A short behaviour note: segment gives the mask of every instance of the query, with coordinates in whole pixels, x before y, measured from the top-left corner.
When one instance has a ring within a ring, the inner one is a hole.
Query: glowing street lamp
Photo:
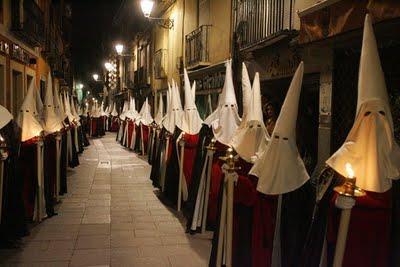
[[[83,84],[79,83],[78,85],[77,83],[77,89],[81,90],[83,88]]]
[[[156,22],[159,26],[164,28],[167,29],[172,29],[174,25],[174,23],[173,19],[167,18],[159,18],[151,17],[151,13],[154,5],[154,1],[152,0],[141,0],[141,7],[144,17],[148,18],[148,19]]]
[[[121,55],[124,49],[124,45],[120,44],[116,44],[115,47],[115,49],[118,55]]]
[[[104,65],[107,71],[111,71],[113,69],[113,65],[109,62],[105,62],[105,64]]]
[[[95,74],[92,75],[93,79],[96,81],[98,81],[99,77],[99,75],[95,73]]]
[[[149,18],[151,14],[154,4],[154,1],[150,0],[142,0],[141,3],[141,8],[143,13],[146,18]]]

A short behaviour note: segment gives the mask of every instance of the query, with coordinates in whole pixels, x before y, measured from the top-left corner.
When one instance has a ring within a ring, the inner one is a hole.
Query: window
[[[23,87],[23,76],[22,72],[21,72],[14,70],[12,72],[12,112],[15,118],[18,117],[19,110],[22,104],[24,96]]]

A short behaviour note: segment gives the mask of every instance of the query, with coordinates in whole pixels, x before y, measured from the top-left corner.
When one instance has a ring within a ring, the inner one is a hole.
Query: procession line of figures
[[[148,161],[152,166],[150,178],[154,186],[159,188],[162,197],[184,214],[187,219],[187,232],[193,234],[202,233],[207,230],[214,231],[209,266],[400,266],[400,188],[397,180],[400,175],[400,150],[394,138],[393,122],[384,78],[371,21],[368,15],[365,22],[359,74],[357,113],[353,127],[342,147],[327,160],[322,172],[310,177],[297,148],[296,131],[297,117],[305,62],[301,62],[294,76],[274,127],[265,127],[261,104],[260,84],[258,72],[251,83],[244,63],[242,71],[243,115],[239,117],[232,79],[231,61],[226,61],[226,77],[216,110],[202,122],[195,104],[196,90],[195,82],[191,85],[185,69],[184,74],[184,108],[182,105],[177,84],[173,80],[168,89],[166,115],[163,114],[163,101],[161,95],[157,112],[153,121],[147,99],[139,114],[135,109],[134,100],[125,103],[119,118],[116,111],[110,122],[115,131],[119,123],[117,140],[124,146],[147,154]]]
[[[48,81],[43,102],[36,85],[36,80],[32,80],[23,102],[20,108],[18,116],[15,120],[8,110],[0,105],[0,241],[0,248],[7,248],[19,246],[20,238],[29,234],[29,224],[40,222],[44,219],[56,215],[55,205],[60,201],[60,197],[68,192],[67,185],[67,169],[79,166],[79,156],[89,144],[86,133],[89,121],[100,120],[96,118],[91,118],[81,113],[82,109],[78,108],[74,99],[65,92],[61,93],[52,88],[52,76],[49,72],[47,80]],[[102,135],[104,131],[97,130],[96,135]]]

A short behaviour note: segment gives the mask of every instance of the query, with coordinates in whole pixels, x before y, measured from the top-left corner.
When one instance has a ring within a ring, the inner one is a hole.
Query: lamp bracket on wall
[[[174,25],[174,20],[169,18],[165,19],[164,18],[160,18],[148,17],[149,20],[154,21],[157,25],[166,29],[172,29]]]

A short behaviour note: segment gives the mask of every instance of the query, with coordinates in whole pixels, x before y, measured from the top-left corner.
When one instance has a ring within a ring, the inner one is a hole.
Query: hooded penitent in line
[[[117,142],[118,140],[121,144],[122,143],[124,134],[125,133],[126,121],[125,122],[126,116],[127,111],[128,113],[129,107],[129,102],[126,100],[125,99],[123,106],[123,108],[119,116],[119,121],[120,123],[118,132],[117,137]]]
[[[184,71],[184,85],[185,91],[184,89],[185,102],[181,130],[187,134],[194,135],[198,134],[202,126],[203,122],[198,112],[195,102],[195,97],[196,85],[194,81],[193,85],[191,89],[189,78],[186,69]]]
[[[188,200],[185,204],[184,210],[188,220],[187,227],[191,232],[202,231],[206,228],[214,228],[217,218],[218,194],[223,175],[220,167],[223,164],[217,158],[225,154],[227,147],[230,143],[233,136],[241,121],[239,116],[238,111],[232,76],[231,60],[228,60],[225,65],[226,68],[224,85],[218,99],[218,105],[215,111],[206,118],[199,134],[198,144],[195,159],[192,167],[191,184],[188,190]],[[201,222],[202,216],[196,216],[196,205],[209,197],[207,208],[203,211],[208,214],[204,216],[205,220]],[[206,149],[213,139],[216,141],[214,150]],[[207,188],[206,184],[210,184],[209,189],[209,194],[206,193]]]
[[[158,140],[160,132],[160,128],[162,127],[163,111],[163,97],[161,92],[159,95],[158,107],[157,112],[154,118],[154,123],[153,123],[151,128],[150,129],[150,139],[148,150],[148,162],[151,166],[152,165],[155,159],[156,152],[158,145]],[[155,101],[157,97],[156,95],[155,99]]]
[[[44,193],[43,157],[43,144],[36,139],[42,135],[43,129],[38,119],[36,107],[35,90],[37,90],[35,86],[35,81],[33,78],[19,112],[18,119],[18,123],[22,131],[21,139],[22,143],[19,160],[19,168],[21,168],[25,183],[23,188],[26,188],[24,196],[26,207],[26,213],[29,218],[39,221],[46,217],[46,203]]]
[[[45,95],[43,109],[44,125],[44,129],[46,133],[50,134],[59,131],[63,128],[60,117],[57,113],[54,102],[53,94],[53,90],[52,79],[50,72],[49,73],[47,79],[46,93]]]
[[[287,193],[297,189],[302,186],[305,182],[309,180],[309,176],[304,165],[304,163],[300,156],[296,143],[296,127],[298,111],[298,107],[301,89],[304,67],[302,62],[295,73],[279,115],[271,139],[270,144],[260,158],[255,163],[253,167],[249,173],[258,177],[257,189],[260,193],[275,195]]]
[[[122,144],[127,147],[133,150],[135,147],[136,141],[138,134],[137,135],[139,126],[138,128],[140,118],[140,114],[137,112],[135,102],[135,100],[132,96],[130,99],[129,108],[125,115],[126,116],[124,132]]]
[[[148,150],[150,127],[154,120],[151,114],[151,108],[148,102],[148,98],[146,98],[145,102],[144,102],[140,111],[140,116],[137,121],[139,125],[139,131],[138,131],[140,139],[139,146],[139,150],[143,153],[141,154],[146,154]]]
[[[256,72],[253,84],[253,89],[251,90],[250,82],[245,64],[243,63],[242,69],[243,107],[243,116],[241,125],[236,131],[231,141],[231,145],[239,155],[243,159],[248,162],[254,161],[266,148],[270,137],[264,125],[261,104],[261,98],[259,74]]]
[[[264,236],[272,243],[260,246],[253,251],[259,254],[253,254],[253,261],[261,262],[273,266],[294,266],[296,262],[300,260],[302,251],[307,235],[309,224],[311,220],[314,197],[313,189],[309,182],[309,176],[299,153],[296,142],[296,127],[304,67],[301,61],[294,75],[283,104],[268,146],[255,163],[251,169],[250,174],[258,177],[257,187],[258,191],[269,196],[259,199],[258,209],[254,209],[253,241],[260,241],[260,236]],[[261,209],[272,211],[267,213],[257,212]],[[272,260],[266,263],[264,258]],[[272,215],[276,210],[276,218]],[[266,225],[266,227],[259,226]]]
[[[110,131],[113,132],[118,132],[119,127],[118,112],[116,107],[116,103],[114,102],[112,105],[112,110],[110,116],[110,126],[111,124]]]
[[[171,87],[168,83],[169,88],[170,104],[167,111],[166,115],[163,121],[163,127],[171,134],[173,134],[175,130],[175,127],[181,128],[183,111],[182,110],[182,106],[180,96],[179,89],[177,85],[173,79]]]
[[[163,99],[162,94],[159,94],[159,99],[157,113],[154,119],[155,122],[157,126],[158,126],[162,125],[163,113],[164,106],[163,105]]]
[[[2,186],[0,186],[0,201],[1,205],[0,210],[1,217],[0,226],[0,246],[3,248],[15,248],[20,242],[20,238],[24,236],[28,232],[26,221],[26,211],[24,208],[24,201],[23,199],[24,185],[25,178],[30,177],[22,175],[25,171],[21,168],[18,168],[18,162],[20,150],[20,129],[16,124],[10,112],[4,107],[0,105],[0,140],[1,146],[7,147],[7,152],[2,154],[2,160],[0,163],[2,166],[2,170],[0,173],[0,181]],[[28,164],[33,164],[28,162],[23,166],[27,173],[31,172],[32,170],[28,168]]]
[[[398,202],[399,197],[398,190],[391,190],[392,184],[400,182],[392,180],[400,177],[400,149],[394,138],[393,123],[383,71],[381,65],[376,41],[372,25],[371,18],[368,14],[365,19],[358,80],[358,93],[356,115],[354,123],[343,145],[326,161],[327,165],[335,171],[332,181],[322,195],[318,196],[319,201],[305,252],[304,259],[304,266],[318,266],[324,254],[322,250],[324,240],[326,240],[328,247],[334,251],[338,234],[339,215],[333,201],[338,195],[332,190],[336,184],[341,183],[342,176],[347,177],[346,166],[352,166],[356,179],[356,185],[365,190],[367,196],[357,197],[355,206],[352,208],[342,266],[346,267],[353,266],[399,266],[398,251],[399,238],[398,229],[400,223],[398,219],[400,212]],[[328,258],[328,265],[332,264]]]
[[[215,138],[221,143],[225,145],[229,145],[231,141],[233,135],[240,124],[241,120],[238,114],[238,110],[236,98],[233,84],[232,73],[231,60],[226,61],[226,70],[224,86],[218,100],[218,106],[214,112],[210,116],[205,119],[204,123],[208,125],[212,128]]]
[[[17,121],[22,131],[21,137],[21,141],[24,142],[35,137],[39,137],[43,129],[43,128],[38,120],[37,112],[36,107],[36,99],[34,99],[35,92],[33,91],[37,90],[35,87],[35,83],[34,78],[30,84],[29,88],[25,97],[19,113]]]
[[[176,203],[178,203],[177,208],[181,208],[181,200],[187,201],[188,197],[188,189],[191,185],[193,164],[196,153],[199,136],[198,134],[202,125],[202,121],[199,115],[195,102],[195,83],[191,86],[186,69],[184,71],[184,88],[185,104],[183,112],[183,117],[180,126],[178,126],[179,130],[179,134],[174,135],[173,141],[174,145],[172,149],[171,159],[167,167],[166,188],[166,193],[170,199]],[[184,141],[179,145],[180,139]],[[181,179],[181,182],[179,186],[179,179]],[[179,197],[178,193],[181,194]],[[181,150],[183,146],[183,151]],[[179,192],[179,187],[181,191]]]

